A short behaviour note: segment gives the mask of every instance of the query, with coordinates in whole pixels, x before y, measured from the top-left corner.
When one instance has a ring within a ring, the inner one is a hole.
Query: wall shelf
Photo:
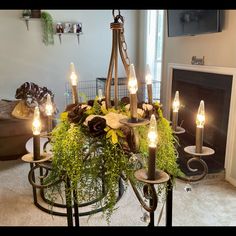
[[[79,38],[82,33],[82,23],[78,22],[64,22],[62,23],[57,23],[55,27],[56,35],[58,35],[60,43],[61,45],[62,39],[62,35],[76,35],[78,40],[78,45],[79,43]]]

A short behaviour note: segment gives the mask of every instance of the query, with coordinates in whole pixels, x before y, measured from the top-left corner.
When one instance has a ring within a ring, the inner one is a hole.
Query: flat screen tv
[[[186,10],[167,10],[167,17],[168,33],[168,37],[184,36],[189,35],[194,35],[210,33],[221,32],[222,30],[223,14],[223,10],[188,10],[184,9]]]

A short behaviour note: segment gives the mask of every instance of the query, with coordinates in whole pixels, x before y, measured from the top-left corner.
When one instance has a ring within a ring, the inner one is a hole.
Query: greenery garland
[[[54,36],[53,23],[53,19],[51,15],[47,12],[42,12],[41,15],[42,24],[43,28],[43,43],[48,46],[49,45],[53,45],[54,43]]]
[[[102,207],[108,223],[110,222],[110,217],[115,209],[118,189],[118,181],[121,175],[126,177],[125,188],[129,179],[134,180],[134,172],[136,169],[135,161],[130,157],[134,155],[127,148],[127,135],[122,127],[116,128],[110,126],[111,121],[103,119],[115,114],[112,118],[122,115],[130,116],[130,113],[121,102],[118,111],[113,108],[107,110],[104,104],[95,99],[90,106],[80,104],[76,106],[72,105],[67,112],[61,113],[61,121],[53,131],[51,141],[53,154],[52,165],[53,168],[47,181],[51,181],[59,178],[64,180],[67,175],[71,182],[71,187],[70,191],[77,191],[79,203],[85,202],[100,198],[95,207],[96,208]],[[176,150],[174,145],[176,141],[174,137],[168,121],[163,116],[159,104],[155,103],[152,107],[156,112],[159,141],[156,162],[157,167],[165,171],[175,177],[182,174],[176,162]],[[139,151],[145,164],[148,160],[148,147],[147,138],[148,126],[141,126],[138,128],[140,143]],[[48,194],[54,202],[56,198],[54,193],[63,188],[64,181],[60,186],[56,186],[48,189]]]

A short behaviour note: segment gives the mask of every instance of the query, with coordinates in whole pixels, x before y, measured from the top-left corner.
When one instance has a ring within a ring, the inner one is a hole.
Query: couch
[[[26,153],[25,145],[27,141],[31,136],[32,138],[32,132],[31,127],[32,121],[30,120],[24,120],[13,118],[9,119],[0,120],[0,161],[3,160],[7,160],[16,159],[20,157]]]
[[[11,115],[12,111],[19,101],[0,100],[0,160],[10,160],[19,158],[23,155],[27,153],[26,148],[25,150],[25,145],[28,139],[32,137],[32,119],[20,119],[16,118]],[[45,123],[43,120],[43,125],[45,128]]]

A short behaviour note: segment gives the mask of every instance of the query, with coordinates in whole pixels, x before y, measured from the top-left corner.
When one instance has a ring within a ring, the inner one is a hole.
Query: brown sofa
[[[26,153],[25,145],[28,139],[32,137],[32,119],[19,119],[12,116],[12,112],[15,107],[19,102],[19,100],[10,101],[8,100],[0,100],[0,160],[8,160],[15,159],[19,158]],[[42,122],[42,131],[45,131],[45,118]]]
[[[31,136],[32,138],[32,129],[31,131],[32,120],[24,120],[12,118],[13,119],[10,119],[0,120],[0,160],[7,160],[16,159],[20,157],[24,154],[26,153],[25,145],[27,141]]]

